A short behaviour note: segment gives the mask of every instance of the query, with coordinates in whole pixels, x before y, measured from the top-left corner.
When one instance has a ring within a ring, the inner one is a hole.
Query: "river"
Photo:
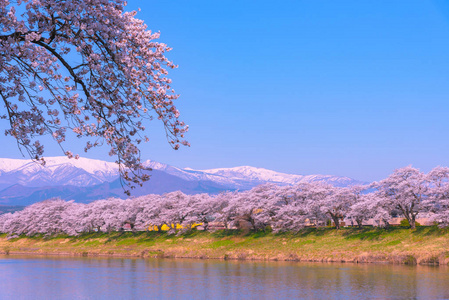
[[[236,261],[202,260],[86,258],[0,256],[0,299],[166,299],[361,299],[449,299],[449,269],[444,267],[389,265],[379,264],[356,264]]]

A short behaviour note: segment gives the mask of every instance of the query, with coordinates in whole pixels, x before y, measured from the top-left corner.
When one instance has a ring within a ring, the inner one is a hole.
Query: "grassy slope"
[[[277,234],[261,232],[248,234],[226,231],[220,231],[213,233],[197,231],[179,236],[169,235],[165,233],[149,232],[134,233],[130,232],[105,234],[101,233],[86,234],[76,237],[59,236],[50,238],[36,237],[23,237],[7,241],[6,235],[0,235],[0,253],[7,254],[30,253],[80,255],[88,256],[103,255],[155,257],[178,257],[236,259],[284,260],[317,261],[382,262],[419,264],[428,263],[449,264],[449,230],[441,229],[434,227],[420,227],[414,230],[404,228],[378,229],[359,229],[346,228],[338,231],[334,229],[306,229],[296,234],[289,233]]]

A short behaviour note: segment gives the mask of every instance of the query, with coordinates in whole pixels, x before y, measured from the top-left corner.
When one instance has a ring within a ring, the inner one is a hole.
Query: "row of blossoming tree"
[[[248,191],[223,193],[218,195],[199,194],[193,195],[186,195],[180,192],[174,192],[163,195],[149,195],[125,200],[115,199],[100,200],[85,204],[55,199],[45,201],[28,206],[24,210],[0,216],[0,231],[11,235],[58,234],[63,233],[75,235],[85,232],[100,231],[108,232],[121,230],[126,224],[134,230],[145,230],[151,227],[161,231],[163,224],[170,226],[177,224],[172,230],[190,230],[194,224],[201,223],[205,231],[218,224],[225,228],[237,228],[243,224],[253,230],[263,230],[270,226],[274,231],[297,231],[307,226],[320,226],[326,224],[331,220],[338,230],[341,226],[341,221],[345,219],[360,227],[369,219],[377,226],[387,226],[394,215],[406,218],[412,228],[415,228],[418,214],[426,214],[434,222],[443,227],[449,226],[449,168],[439,166],[426,174],[412,167],[407,167],[397,170],[387,178],[367,186],[336,187],[320,182],[303,183],[292,186],[261,185]]]

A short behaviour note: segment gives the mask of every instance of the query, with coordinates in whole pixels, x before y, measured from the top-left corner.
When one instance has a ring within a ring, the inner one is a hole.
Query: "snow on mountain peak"
[[[95,174],[99,172],[113,174],[118,174],[118,165],[114,162],[110,162],[99,160],[80,157],[79,159],[73,159],[75,158],[70,159],[64,156],[60,157],[49,157],[45,158],[46,163],[46,167],[51,167],[56,165],[69,164],[80,169],[82,169],[91,174]]]
[[[144,167],[148,167],[155,170],[165,170],[169,167],[170,167],[169,165],[165,164],[155,161],[151,160],[148,160],[142,163]]]
[[[29,160],[21,159],[15,159],[4,158],[0,159],[0,172],[9,172],[13,170],[17,169],[30,162]]]
[[[219,175],[233,178],[238,179],[248,179],[261,181],[278,182],[292,184],[300,180],[305,177],[302,175],[298,175],[282,173],[262,168],[253,167],[249,166],[242,166],[238,167],[228,168],[224,168],[201,170],[206,173]]]
[[[91,174],[95,174],[99,172],[112,173],[118,174],[118,166],[116,163],[93,159],[84,158],[74,159],[70,159],[64,156],[57,157],[45,157],[45,166],[43,166],[39,163],[31,160],[32,159],[16,159],[0,158],[0,172],[8,172],[13,171],[19,169],[31,169],[36,170],[52,168],[62,165],[66,164],[71,165],[77,168],[82,169]]]
[[[30,160],[22,159],[0,159],[0,189],[16,184],[35,187],[50,186],[62,186],[69,185],[81,187],[93,186],[106,182],[112,182],[120,177],[117,163],[85,158],[71,159],[64,157],[45,157],[45,166]],[[324,181],[337,186],[347,186],[358,182],[350,178],[328,175],[299,175],[282,173],[262,168],[247,166],[201,170],[196,170],[189,168],[182,169],[147,159],[142,165],[159,172],[154,172],[154,176],[159,176],[160,172],[174,176],[183,181],[186,186],[213,186],[215,190],[246,190],[263,183],[273,183],[281,185],[289,185],[303,182]]]
[[[63,156],[61,157],[44,157],[45,165],[28,159],[0,159],[0,187],[4,187],[10,184],[21,184],[27,186],[54,186],[61,185],[90,186],[98,184],[103,182],[115,180],[119,175],[118,165],[114,163],[99,160],[83,158],[75,159],[70,159]]]

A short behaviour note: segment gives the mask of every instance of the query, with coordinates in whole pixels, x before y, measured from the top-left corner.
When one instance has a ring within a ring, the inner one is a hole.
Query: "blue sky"
[[[177,106],[190,129],[187,137],[192,147],[174,151],[166,144],[161,125],[154,122],[148,126],[151,142],[142,148],[144,159],[151,159],[177,166],[199,169],[248,165],[299,174],[328,174],[343,175],[363,180],[378,180],[388,175],[396,168],[411,164],[426,171],[437,165],[449,165],[449,100],[449,4],[443,0],[371,1],[202,1],[144,1],[128,0],[128,10],[142,9],[136,17],[144,20],[150,29],[161,32],[161,41],[174,48],[167,56],[180,66],[170,74],[174,87],[181,96]],[[0,150],[2,157],[20,157],[13,140],[4,137],[4,142],[11,146]],[[114,160],[104,155],[107,149],[90,153],[88,157]],[[60,155],[58,148],[47,145],[47,155]],[[79,142],[67,142],[67,148],[80,152]]]

